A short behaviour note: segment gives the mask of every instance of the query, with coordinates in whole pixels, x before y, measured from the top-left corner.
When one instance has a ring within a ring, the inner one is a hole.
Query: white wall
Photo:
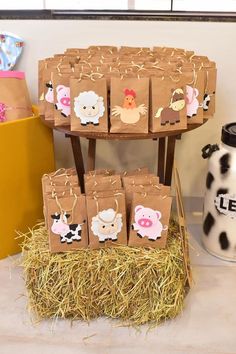
[[[218,142],[220,138],[221,125],[236,120],[235,116],[236,102],[235,92],[236,70],[236,23],[179,22],[129,21],[115,21],[39,20],[5,20],[0,22],[0,30],[10,31],[23,37],[26,43],[23,55],[19,63],[18,68],[26,71],[28,81],[33,101],[36,101],[37,93],[37,60],[63,51],[68,47],[86,47],[93,44],[109,45],[152,46],[157,45],[178,47],[193,49],[199,54],[206,55],[217,63],[218,71],[215,118],[197,130],[184,134],[181,141],[177,142],[176,157],[181,175],[183,192],[185,196],[199,196],[203,195],[205,183],[206,161],[202,160],[200,151],[205,144]],[[97,152],[97,166],[104,167],[129,168],[148,164],[152,169],[156,162],[156,143],[151,141],[139,142],[109,142],[99,141]],[[73,161],[69,144],[61,134],[55,135],[57,165],[69,166]],[[83,141],[83,152],[86,153],[86,142]]]

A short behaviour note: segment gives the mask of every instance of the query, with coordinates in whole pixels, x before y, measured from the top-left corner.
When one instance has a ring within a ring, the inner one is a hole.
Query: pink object
[[[46,84],[46,86],[48,89],[48,90],[45,96],[45,100],[49,103],[54,103],[54,98],[53,87],[51,82],[50,82]]]
[[[6,109],[6,105],[4,103],[0,103],[0,122],[2,122],[6,121],[6,113],[5,115]]]
[[[199,102],[197,98],[199,94],[199,90],[188,85],[186,85],[186,101],[187,117],[190,118],[193,116],[195,116],[199,107]]]
[[[71,216],[65,212],[61,214],[56,213],[50,216],[53,220],[53,223],[51,227],[51,231],[56,235],[60,235],[60,239],[61,243],[65,243],[70,244],[74,241],[80,241],[81,239],[81,226],[84,224],[67,224],[67,219]]]
[[[70,114],[70,88],[66,86],[62,85],[60,85],[56,87],[57,97],[57,101],[55,105],[57,109],[61,111],[61,113],[64,117],[68,117]]]
[[[25,74],[24,72],[16,71],[0,71],[0,78],[12,78],[21,79],[25,79]]]
[[[147,208],[141,205],[137,205],[135,209],[135,223],[133,223],[132,228],[137,231],[137,235],[143,238],[143,237],[147,236],[149,240],[151,240],[155,241],[156,239],[161,237],[161,233],[162,231],[167,229],[167,226],[163,227],[162,223],[159,220],[161,219],[161,215],[160,211],[156,211],[150,208]]]

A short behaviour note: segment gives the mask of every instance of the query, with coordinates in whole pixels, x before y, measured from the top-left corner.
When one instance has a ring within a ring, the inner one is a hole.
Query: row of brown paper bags
[[[52,81],[46,83],[47,91],[45,95],[45,119],[54,119],[56,125],[71,125],[71,131],[125,133],[143,133],[175,130],[186,129],[188,124],[201,124],[204,118],[211,118],[215,111],[216,68],[208,70],[211,74],[206,93],[204,71],[188,72],[172,76],[132,78],[111,78],[109,96],[107,86],[107,80],[101,76],[93,75],[89,78],[79,79],[68,76],[52,75]]]
[[[172,199],[170,195],[170,187],[160,185],[158,177],[148,173],[147,169],[143,168],[124,175],[109,175],[115,171],[101,170],[85,175],[85,181],[86,195],[81,194],[76,174],[73,169],[60,171],[50,175],[45,175],[42,179],[44,202],[44,212],[46,225],[49,235],[49,246],[51,252],[66,252],[88,247],[94,249],[124,245],[145,247],[162,248],[166,246]]]

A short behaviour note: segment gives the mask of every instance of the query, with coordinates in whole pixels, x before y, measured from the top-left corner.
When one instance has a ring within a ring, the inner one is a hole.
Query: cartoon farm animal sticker
[[[167,230],[168,226],[163,226],[160,220],[162,216],[160,211],[157,211],[150,208],[145,207],[141,205],[139,205],[135,207],[135,215],[134,217],[135,221],[131,226],[133,230],[137,231],[137,236],[141,238],[148,237],[148,240],[152,241],[156,241],[157,239],[161,237],[161,232]]]
[[[112,110],[112,115],[116,116],[120,116],[120,118],[123,123],[132,124],[137,123],[139,120],[141,115],[145,115],[147,111],[147,107],[143,104],[137,106],[135,100],[136,96],[136,92],[132,89],[125,88],[124,93],[125,95],[122,107],[120,106],[115,106]]]
[[[62,85],[58,85],[56,88],[57,97],[57,101],[55,105],[55,107],[56,109],[61,111],[61,115],[65,117],[68,117],[70,114],[70,88],[66,86]]]
[[[155,117],[161,119],[161,125],[167,125],[165,124],[169,123],[172,125],[180,122],[180,112],[185,106],[185,101],[184,92],[182,88],[176,88],[178,89],[173,89],[171,90],[172,94],[170,101],[170,103],[168,107],[160,107],[157,111]]]
[[[190,118],[197,115],[197,111],[200,106],[199,107],[199,102],[197,98],[199,94],[199,90],[188,85],[186,85],[186,103],[187,117]]]
[[[103,97],[99,96],[93,91],[84,91],[79,94],[79,96],[75,97],[74,100],[74,109],[76,116],[80,119],[81,123],[81,125],[85,126],[90,123],[94,125],[94,126],[98,126],[99,124],[99,119],[104,116],[105,108],[104,101]]]
[[[53,219],[53,223],[51,227],[51,231],[55,234],[60,236],[60,242],[63,243],[72,244],[73,241],[81,241],[81,237],[82,225],[87,221],[85,221],[81,224],[67,224],[67,220],[71,216],[65,212],[63,214],[55,213],[50,217]]]
[[[47,84],[46,82],[46,87],[48,88],[47,93],[45,95],[45,100],[50,103],[53,103],[54,101],[54,97],[53,86],[51,81],[50,80]]]
[[[123,224],[122,219],[122,215],[121,213],[117,213],[114,209],[110,208],[99,212],[97,215],[92,218],[91,229],[94,235],[99,237],[98,238],[100,243],[104,243],[104,242],[109,240],[113,241],[117,241],[118,237],[118,234],[121,232]]]

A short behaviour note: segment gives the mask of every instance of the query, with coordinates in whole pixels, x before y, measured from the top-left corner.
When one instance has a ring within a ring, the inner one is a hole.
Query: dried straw
[[[173,318],[181,312],[186,292],[186,270],[184,266],[182,245],[177,223],[172,220],[169,232],[167,249],[153,249],[133,248],[125,246],[96,250],[83,250],[58,254],[50,254],[48,247],[48,238],[46,228],[42,223],[25,235],[22,264],[24,268],[25,280],[29,298],[29,309],[35,314],[38,319],[53,318],[64,318],[90,320],[99,316],[105,316],[122,319],[123,324],[137,326],[148,322],[151,326],[157,324],[166,319]]]

